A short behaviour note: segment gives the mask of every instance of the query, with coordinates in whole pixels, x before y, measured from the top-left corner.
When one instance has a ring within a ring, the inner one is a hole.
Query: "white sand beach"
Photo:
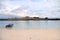
[[[58,29],[0,29],[0,40],[60,40],[60,30]]]

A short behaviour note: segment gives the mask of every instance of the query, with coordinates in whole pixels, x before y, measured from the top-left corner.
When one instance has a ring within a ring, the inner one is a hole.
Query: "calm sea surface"
[[[12,27],[15,28],[60,28],[60,21],[49,21],[43,20],[45,21],[0,21],[0,28],[5,28],[6,25],[10,23],[15,25]]]

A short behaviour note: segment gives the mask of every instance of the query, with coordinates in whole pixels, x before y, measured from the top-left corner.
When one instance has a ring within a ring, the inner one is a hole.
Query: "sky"
[[[59,3],[60,5],[60,0],[0,0],[0,14],[7,15],[19,16],[20,18],[20,16],[24,17],[24,16],[37,17],[43,17],[56,18],[60,18],[60,7]]]

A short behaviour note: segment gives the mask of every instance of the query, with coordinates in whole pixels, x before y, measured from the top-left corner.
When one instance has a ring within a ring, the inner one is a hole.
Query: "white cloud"
[[[20,7],[11,11],[12,15],[15,14],[13,15],[20,16],[29,16],[33,17],[34,16],[39,16],[35,14],[36,13],[31,10],[29,10],[29,9],[22,6],[23,7]]]
[[[13,15],[22,16],[27,16],[25,15],[30,16],[34,16],[47,17],[45,16],[49,17],[60,17],[60,13],[59,15],[60,11],[59,12],[60,8],[60,5],[59,4],[60,0],[2,0],[1,4],[5,6],[2,7],[2,9],[0,9],[0,14],[4,13],[3,14]],[[43,10],[41,11],[35,12],[38,10]],[[14,10],[16,11],[12,12]],[[17,8],[21,8],[19,9]],[[19,10],[17,10],[15,9],[17,9]],[[31,10],[32,10],[32,11],[31,12]],[[38,12],[39,12],[39,13],[38,14]],[[58,14],[57,15],[57,13],[58,13]],[[55,16],[55,15],[56,15],[57,16]]]

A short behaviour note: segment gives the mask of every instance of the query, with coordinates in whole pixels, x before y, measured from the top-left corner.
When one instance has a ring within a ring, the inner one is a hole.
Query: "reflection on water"
[[[60,21],[0,21],[0,28],[5,28],[5,24],[6,25],[10,23],[15,25],[14,26],[13,28],[60,28]]]

